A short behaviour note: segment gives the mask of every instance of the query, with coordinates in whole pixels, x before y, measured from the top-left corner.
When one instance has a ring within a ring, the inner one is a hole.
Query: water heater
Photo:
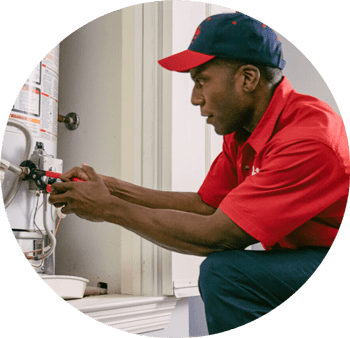
[[[30,154],[36,154],[41,169],[62,172],[62,161],[51,161],[57,157],[57,136],[58,102],[59,66],[59,44],[38,64],[23,85],[14,104],[9,117],[14,121],[19,121],[31,134],[32,142]],[[16,195],[6,209],[9,222],[15,236],[23,252],[30,252],[45,244],[48,240],[43,227],[44,207],[43,194],[31,186],[29,182],[22,182]],[[4,137],[1,158],[19,166],[23,159],[27,141],[22,131],[11,125],[7,125]],[[54,254],[46,259],[41,261],[29,260],[38,273],[47,274],[54,274]],[[11,187],[19,180],[18,176],[7,170],[2,185],[2,191],[4,198],[11,191]],[[48,204],[47,216],[47,227],[53,232],[55,228],[56,218],[55,208]]]

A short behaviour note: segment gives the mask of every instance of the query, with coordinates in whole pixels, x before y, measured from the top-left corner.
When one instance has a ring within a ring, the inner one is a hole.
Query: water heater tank
[[[10,113],[10,117],[21,122],[30,130],[32,137],[32,148],[30,153],[32,153],[36,144],[40,141],[44,146],[46,153],[55,158],[57,157],[58,92],[59,76],[59,45],[50,51],[46,56],[34,69],[21,89]],[[42,196],[38,198],[36,191],[28,189],[28,182],[23,183],[15,198],[6,210],[11,227],[14,231],[20,245],[24,251],[33,244],[26,237],[35,237],[33,233],[27,233],[34,229],[34,224],[43,231],[43,227]],[[5,159],[10,162],[18,166],[22,161],[26,143],[25,138],[22,132],[14,127],[7,125],[4,137],[1,158]],[[7,170],[2,187],[3,197],[7,194],[14,182],[19,177]],[[56,223],[53,210],[51,211],[52,216],[47,219],[48,226],[53,231]]]

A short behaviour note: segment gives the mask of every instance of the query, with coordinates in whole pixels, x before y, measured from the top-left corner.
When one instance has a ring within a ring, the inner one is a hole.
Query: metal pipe
[[[74,121],[72,117],[66,116],[65,116],[58,114],[58,122],[62,123],[66,123],[70,124],[74,123]]]
[[[65,116],[58,114],[58,122],[62,123],[63,122],[69,130],[74,130],[78,128],[80,123],[80,119],[78,115],[72,111]]]
[[[9,170],[19,176],[22,176],[24,173],[24,168],[20,167],[17,166],[11,163],[10,162],[10,166],[8,167],[8,171]]]

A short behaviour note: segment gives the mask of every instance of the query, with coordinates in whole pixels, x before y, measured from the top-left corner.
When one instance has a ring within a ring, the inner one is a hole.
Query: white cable
[[[44,228],[49,238],[50,242],[51,245],[46,247],[43,249],[44,255],[42,258],[40,254],[38,257],[44,259],[48,257],[54,252],[56,245],[56,239],[55,237],[48,227],[47,220],[47,213],[48,199],[48,195],[47,193],[43,193],[43,222]]]
[[[32,146],[32,137],[29,129],[22,123],[14,119],[10,118],[9,119],[7,125],[15,127],[23,132],[24,135],[26,140],[26,145],[23,160],[28,160]],[[11,204],[11,203],[15,197],[19,189],[21,184],[21,180],[20,179],[16,179],[10,190],[4,198],[5,209],[6,208]]]

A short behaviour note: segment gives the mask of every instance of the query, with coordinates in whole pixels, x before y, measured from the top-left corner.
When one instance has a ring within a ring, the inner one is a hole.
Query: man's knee
[[[236,265],[237,270],[241,270],[245,265],[244,261],[246,259],[244,255],[245,251],[239,250],[231,250],[225,251],[215,253],[208,256],[202,263],[200,269],[200,273],[204,275],[211,274],[213,269],[217,270],[216,271],[225,273],[228,266],[235,268]]]
[[[239,255],[238,251],[226,251],[212,254],[205,259],[202,263],[200,267],[199,284],[199,288],[203,297],[203,293],[213,292],[214,289],[218,293],[223,285],[223,280],[227,279],[228,274],[232,276],[232,270],[229,274],[228,269],[231,270],[234,262],[238,263],[237,260]],[[239,273],[239,269],[237,269],[237,276]],[[232,278],[231,281],[232,284]]]

